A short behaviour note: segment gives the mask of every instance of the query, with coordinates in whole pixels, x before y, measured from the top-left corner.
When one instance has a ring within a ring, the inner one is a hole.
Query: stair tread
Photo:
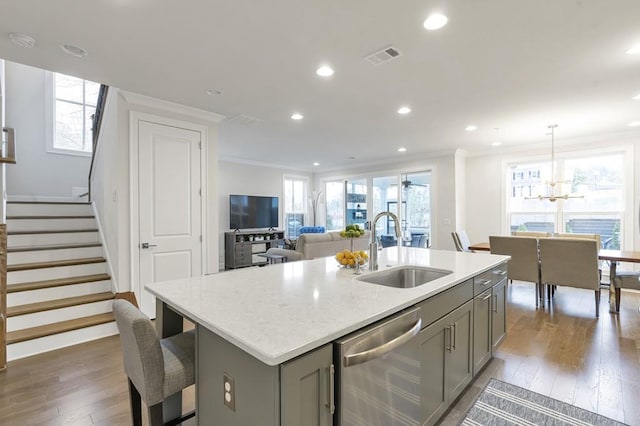
[[[59,244],[55,244],[35,246],[19,246],[9,247],[7,250],[8,253],[17,252],[38,251],[51,250],[66,249],[81,248],[98,247],[103,245],[97,241],[93,243],[79,243]]]
[[[21,215],[19,216],[7,216],[6,219],[18,220],[27,219],[37,219],[41,220],[52,219],[92,219],[96,217],[93,215],[39,215],[37,216]]]
[[[6,336],[7,344],[11,344],[39,338],[70,331],[102,324],[114,321],[114,317],[112,312],[99,314],[45,325],[8,332]]]
[[[80,305],[108,300],[115,297],[112,292],[105,292],[101,293],[98,293],[52,300],[9,307],[7,309],[7,317],[11,317],[45,311]]]
[[[73,205],[91,205],[91,203],[90,202],[58,201],[7,201],[7,204],[52,204]]]
[[[14,293],[24,291],[28,291],[61,286],[79,284],[100,281],[110,280],[111,277],[105,273],[100,274],[96,274],[80,276],[68,278],[53,279],[51,280],[38,281],[7,285],[7,293]]]
[[[81,265],[87,264],[102,263],[107,261],[104,257],[92,257],[88,258],[82,258],[61,260],[41,262],[26,263],[7,265],[7,272],[22,271],[35,269],[39,269],[57,267]]]
[[[79,233],[94,232],[98,232],[98,228],[93,228],[89,229],[78,229],[56,230],[41,230],[19,231],[11,231],[7,232],[7,235],[21,235],[42,234],[46,234],[69,233]]]

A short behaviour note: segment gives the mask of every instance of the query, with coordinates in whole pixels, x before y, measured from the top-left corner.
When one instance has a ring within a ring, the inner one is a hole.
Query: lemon
[[[343,259],[344,257],[344,253],[342,252],[338,252],[336,255],[336,259],[339,260]]]

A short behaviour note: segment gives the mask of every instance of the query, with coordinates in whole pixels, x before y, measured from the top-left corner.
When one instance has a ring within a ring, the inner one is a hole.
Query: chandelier
[[[556,186],[560,187],[563,183],[567,183],[567,181],[555,181],[555,163],[554,140],[554,133],[555,129],[558,125],[557,124],[547,125],[550,130],[551,140],[551,181],[545,182],[549,187],[549,191],[547,192],[551,195],[540,195],[533,197],[524,197],[528,199],[549,200],[550,202],[554,202],[559,199],[566,200],[570,198],[584,198],[584,196],[578,195],[572,195],[568,194],[556,195]]]

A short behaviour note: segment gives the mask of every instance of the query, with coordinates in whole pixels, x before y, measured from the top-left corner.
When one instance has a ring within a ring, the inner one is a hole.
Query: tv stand
[[[262,230],[246,231],[236,230],[235,231],[225,232],[225,270],[235,269],[244,267],[255,266],[263,266],[268,264],[268,259],[258,255],[266,253],[270,247],[276,247],[283,242],[284,236],[284,231],[271,229],[266,231]]]

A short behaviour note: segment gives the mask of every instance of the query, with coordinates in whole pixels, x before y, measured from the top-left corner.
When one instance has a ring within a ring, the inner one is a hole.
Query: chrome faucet
[[[374,271],[378,269],[377,255],[378,249],[378,245],[376,233],[376,226],[377,222],[381,217],[385,216],[389,217],[394,221],[396,238],[400,241],[401,231],[399,221],[396,215],[388,211],[384,211],[377,214],[373,220],[371,226],[371,238],[369,246],[369,265],[368,269],[371,271]]]

